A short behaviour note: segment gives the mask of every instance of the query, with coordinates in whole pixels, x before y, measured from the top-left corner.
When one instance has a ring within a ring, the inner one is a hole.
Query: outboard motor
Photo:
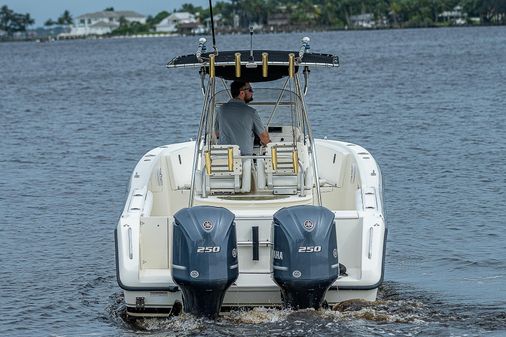
[[[321,307],[328,289],[336,280],[339,274],[339,265],[337,251],[336,231],[333,212],[324,207],[305,205],[284,208],[276,212],[273,217],[274,225],[273,278],[280,288],[284,306],[296,309],[313,308],[317,309]]]
[[[226,208],[206,206],[196,206],[182,209],[174,215],[172,276],[174,281],[182,290],[184,310],[189,313],[199,316],[214,318],[219,315],[225,292],[238,276],[237,242],[236,238],[235,215]]]

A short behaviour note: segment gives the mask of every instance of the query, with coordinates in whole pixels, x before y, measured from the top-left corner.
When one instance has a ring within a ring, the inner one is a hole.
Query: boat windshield
[[[301,97],[294,92],[289,90],[266,88],[254,88],[254,100],[249,103],[250,106],[256,109],[266,127],[284,126],[301,127],[303,123],[302,118],[302,111],[303,107]],[[228,102],[231,99],[230,90],[223,90],[216,93],[214,97],[215,106],[218,108],[224,103]]]

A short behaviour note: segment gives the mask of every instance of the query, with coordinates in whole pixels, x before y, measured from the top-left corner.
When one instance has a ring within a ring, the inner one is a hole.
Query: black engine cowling
[[[334,222],[334,214],[324,207],[306,205],[283,208],[274,214],[274,237],[273,270],[274,281],[280,286],[284,305],[294,309],[313,308],[318,309],[323,303],[327,290],[338,277],[339,273],[339,264],[338,260],[336,230]]]
[[[194,206],[196,207],[182,209],[174,215],[172,276],[174,281],[182,289],[184,310],[189,313],[199,316],[205,316],[211,318],[218,316],[227,289],[238,278],[238,268],[236,230],[234,221],[235,217],[233,213],[224,208],[207,206]]]

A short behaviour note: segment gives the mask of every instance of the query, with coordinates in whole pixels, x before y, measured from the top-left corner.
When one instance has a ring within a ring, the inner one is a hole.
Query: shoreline
[[[159,38],[166,38],[190,36],[207,36],[210,34],[180,34],[150,33],[144,34],[120,35],[110,35],[112,34],[102,35],[72,36],[65,34],[61,34],[58,36],[32,36],[23,38],[5,37],[0,37],[0,43],[7,42],[39,42],[37,43],[74,40],[94,40],[117,39]],[[323,32],[348,31],[352,32],[361,31],[408,30],[417,29],[437,29],[446,28],[451,29],[455,28],[504,27],[505,25],[473,25],[468,24],[466,25],[428,26],[412,27],[387,27],[365,28],[356,27],[350,28],[330,28],[296,29],[274,30],[275,31],[265,30],[259,30],[254,34],[281,34],[302,32],[306,33]],[[216,36],[233,35],[238,35],[249,34],[249,30],[245,29],[241,30],[216,32]]]

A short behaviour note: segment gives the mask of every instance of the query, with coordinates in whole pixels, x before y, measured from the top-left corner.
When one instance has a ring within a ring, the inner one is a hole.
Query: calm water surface
[[[139,335],[246,336],[385,336],[499,336],[506,335],[506,253],[505,245],[506,137],[506,27],[443,29],[310,33],[312,51],[338,53],[342,65],[338,70],[312,70],[307,100],[315,135],[357,143],[371,151],[382,167],[385,183],[385,199],[389,229],[384,282],[377,303],[357,303],[334,310],[296,312],[262,309],[247,312],[232,312],[214,323],[190,317],[125,321],[121,290],[115,280],[113,228],[123,207],[129,176],[138,159],[152,147],[195,138],[201,99],[198,74],[191,70],[168,71],[164,66],[169,57],[196,51],[196,37],[0,44],[0,216],[1,303],[0,308],[0,336],[130,336]],[[255,36],[255,47],[269,49],[298,49],[302,33]],[[250,47],[248,36],[218,36],[219,49]]]

